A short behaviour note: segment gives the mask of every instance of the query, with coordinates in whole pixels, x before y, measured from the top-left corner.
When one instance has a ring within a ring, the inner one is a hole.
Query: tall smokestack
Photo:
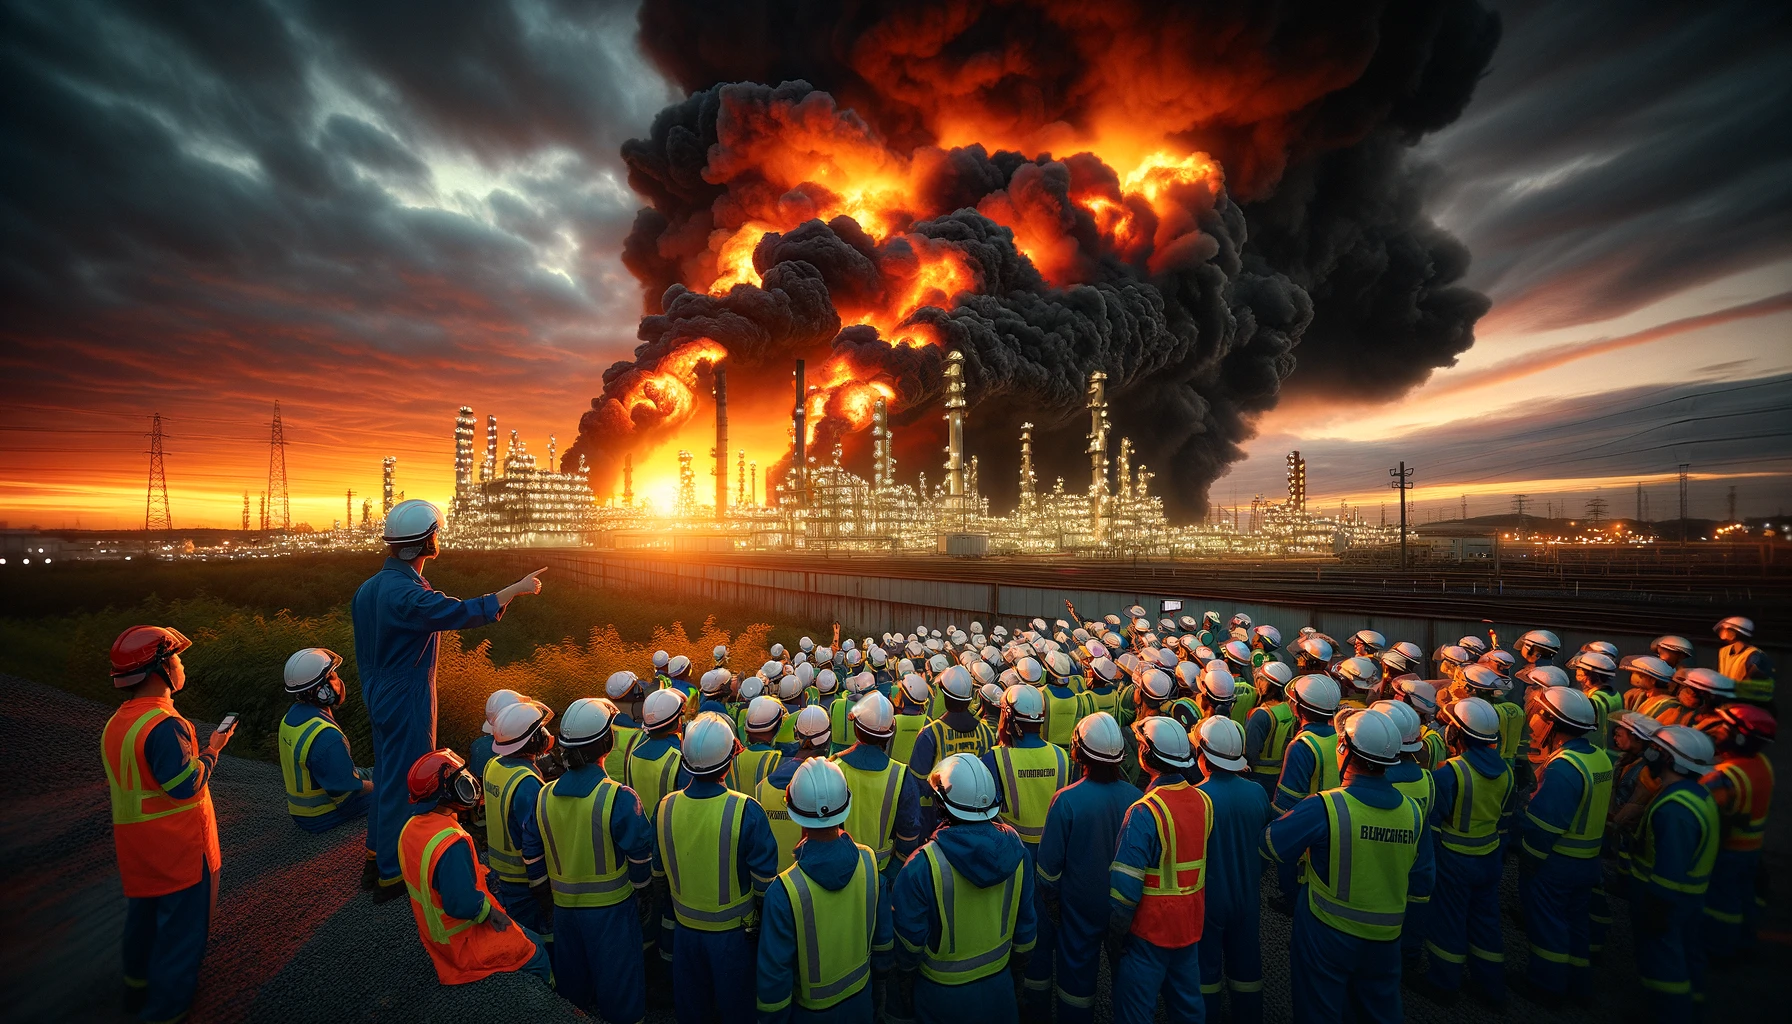
[[[547,460],[546,469],[548,472],[557,473],[560,471],[557,461],[557,439],[555,435],[550,434],[547,449]]]
[[[1109,430],[1108,405],[1105,395],[1106,373],[1096,370],[1089,377],[1087,391],[1087,406],[1091,416],[1088,451],[1091,459],[1090,507],[1092,532],[1097,545],[1105,541],[1108,482],[1107,438]]]
[[[734,504],[738,506],[745,506],[747,502],[747,465],[744,448],[737,451],[737,479]]]
[[[633,508],[632,473],[632,453],[625,454],[623,474],[623,492],[622,496],[624,507]]]
[[[1128,436],[1121,439],[1116,465],[1116,484],[1120,501],[1128,501],[1133,497],[1132,490],[1131,468],[1132,444]]]
[[[726,368],[716,363],[713,367],[714,385],[716,441],[714,450],[715,498],[715,516],[719,521],[725,518],[728,505],[728,469],[727,465],[728,431],[726,381]]]
[[[1032,432],[1034,425],[1030,422],[1024,422],[1021,428],[1021,449],[1019,507],[1022,514],[1029,514],[1033,511],[1036,501],[1036,476],[1032,460]]]
[[[966,404],[963,374],[964,354],[956,349],[948,354],[945,370],[945,416],[948,426],[948,437],[946,470],[946,496],[953,505],[960,504],[965,493],[964,466],[964,437],[963,430]]]
[[[795,361],[794,377],[795,391],[795,404],[793,414],[793,465],[796,487],[795,500],[799,508],[805,504],[806,488],[806,404],[805,361],[800,359]]]
[[[471,488],[473,477],[473,442],[476,426],[472,408],[463,405],[459,410],[455,423],[455,499],[457,503],[465,501]]]
[[[893,485],[893,466],[891,462],[891,438],[888,422],[887,400],[880,396],[874,402],[872,427],[873,447],[874,486],[879,489]]]
[[[1305,476],[1306,464],[1299,451],[1290,451],[1287,460],[1288,504],[1293,511],[1304,511],[1306,502],[1306,483]]]
[[[497,417],[493,414],[488,414],[487,421],[487,440],[485,457],[481,472],[481,481],[488,481],[495,478],[497,466],[497,448],[498,438]]]

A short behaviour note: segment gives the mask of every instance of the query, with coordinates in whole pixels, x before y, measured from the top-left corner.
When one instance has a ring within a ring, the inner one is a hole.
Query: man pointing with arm
[[[386,518],[383,538],[390,551],[381,569],[358,589],[352,604],[356,659],[371,723],[375,757],[374,802],[368,820],[379,871],[376,903],[405,895],[398,857],[399,834],[412,813],[405,774],[416,760],[436,748],[436,667],[438,632],[479,626],[498,620],[516,595],[540,593],[539,570],[495,593],[463,602],[434,590],[421,573],[426,560],[439,555],[438,534],[446,520],[433,503],[414,499],[398,503]]]

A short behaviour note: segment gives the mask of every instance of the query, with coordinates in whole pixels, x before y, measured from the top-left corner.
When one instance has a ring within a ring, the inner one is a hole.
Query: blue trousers
[[[1757,893],[1757,874],[1761,857],[1761,851],[1736,851],[1719,849],[1711,876],[1703,910],[1702,934],[1710,956],[1724,959],[1742,950],[1752,949],[1756,941],[1755,930],[1761,906]]]
[[[196,884],[164,896],[128,898],[122,945],[125,982],[128,987],[148,990],[141,1018],[146,1021],[172,1021],[186,1014],[192,1002],[201,963],[206,949],[211,915],[216,905],[217,877],[202,865],[202,877]]]
[[[535,944],[535,952],[531,959],[518,969],[517,973],[530,974],[538,978],[551,988],[555,986],[555,978],[548,952],[548,947],[542,936],[530,929],[525,927],[522,932]]]
[[[1292,940],[1290,949],[1293,1020],[1298,1024],[1335,1024],[1351,1011],[1357,1024],[1398,1024],[1402,1021],[1400,944],[1397,939],[1384,941],[1369,940],[1339,931],[1312,916],[1304,889],[1294,909]]]
[[[1035,879],[1034,891],[1036,899],[1036,942],[1024,974],[1023,985],[1029,1007],[1043,1013],[1049,1013],[1053,982],[1054,954],[1056,943],[1056,928],[1037,897],[1038,889]],[[1036,860],[1037,849],[1029,844],[1028,851],[1029,871]]]
[[[1056,930],[1055,979],[1058,1024],[1091,1024],[1093,1017],[1100,958],[1107,924],[1086,921],[1072,906],[1064,905],[1062,911],[1062,918]],[[1033,955],[1036,959],[1041,955],[1036,949]]]
[[[1471,979],[1489,998],[1501,999],[1505,992],[1503,938],[1499,901],[1503,859],[1497,851],[1479,855],[1464,855],[1439,846],[1435,849],[1437,878],[1424,924],[1430,956],[1427,978],[1439,987],[1453,992],[1461,987],[1464,963]]]
[[[1592,890],[1600,883],[1603,869],[1599,858],[1582,859],[1551,855],[1519,890],[1530,950],[1526,976],[1540,988],[1558,994],[1581,995],[1590,993],[1590,900]]]
[[[554,950],[553,919],[542,910],[529,886],[500,880],[493,871],[488,870],[486,878],[488,887],[506,913],[517,923],[543,938],[538,942],[552,958]]]
[[[1705,967],[1705,950],[1700,932],[1703,918],[1701,896],[1678,897],[1671,901],[1663,930],[1656,935],[1639,928],[1635,937],[1635,953],[1641,982],[1656,1012],[1656,1020],[1665,1024],[1685,1024],[1696,1019],[1695,998],[1702,998]]]
[[[789,1009],[789,1024],[872,1024],[875,1015],[874,992],[872,985],[868,982],[859,992],[837,1004],[824,1010],[809,1010],[792,1003]]]
[[[1018,1024],[1019,1017],[1011,972],[1004,970],[990,976],[962,985],[941,985],[922,976],[917,978],[914,988],[914,1005],[917,1024],[963,1024],[970,1021],[979,1024]]]
[[[706,932],[675,924],[673,939],[674,1008],[678,1024],[753,1024],[756,1012],[756,951],[741,928],[718,932]]]
[[[1431,896],[1416,898],[1409,894],[1404,914],[1401,937],[1402,958],[1409,963],[1417,961],[1423,950],[1425,938],[1425,923],[1429,915]]]
[[[612,906],[591,908],[556,907],[553,915],[555,939],[554,960],[558,992],[585,1012],[616,1024],[637,1024],[645,1017],[645,987],[643,957],[636,896]]]
[[[1199,949],[1200,978],[1207,1019],[1217,1023],[1221,1018],[1222,990],[1231,988],[1231,1024],[1260,1024],[1262,1017],[1262,974],[1260,944],[1260,909],[1258,899],[1248,899],[1240,906],[1218,913],[1210,894]]]
[[[404,826],[421,806],[410,802],[406,778],[410,767],[420,758],[434,749],[434,722],[403,719],[386,728],[376,721],[373,733],[375,755],[373,800],[368,812],[368,831],[371,847],[375,852],[382,885],[403,885],[398,855],[399,836]]]
[[[1113,985],[1113,1007],[1115,1024],[1152,1024],[1158,999],[1162,994],[1169,1024],[1201,1024],[1205,1019],[1205,1003],[1201,995],[1200,943],[1174,949],[1159,947],[1135,935],[1128,935]]]

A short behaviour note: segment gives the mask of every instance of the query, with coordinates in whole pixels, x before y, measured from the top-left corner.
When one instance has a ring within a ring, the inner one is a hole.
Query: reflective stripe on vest
[[[1063,749],[1048,743],[1039,747],[998,746],[993,752],[997,767],[998,782],[1003,792],[1001,819],[1012,827],[1027,844],[1037,844],[1042,840],[1046,815],[1054,794],[1068,784],[1068,759]]]
[[[870,977],[870,956],[876,924],[879,891],[875,854],[861,844],[858,848],[859,864],[844,887],[832,891],[812,882],[797,864],[779,874],[792,908],[797,952],[795,1002],[809,1011],[824,1011],[861,991]]]
[[[545,850],[549,882],[555,904],[569,908],[610,906],[624,901],[633,890],[625,857],[613,856],[610,822],[615,801],[623,787],[606,777],[586,796],[561,796],[556,790],[558,779],[542,788],[537,799],[537,820]]]
[[[1254,773],[1280,776],[1284,754],[1297,723],[1291,706],[1286,700],[1262,707],[1271,716],[1271,725],[1259,752],[1257,761],[1252,769]]]
[[[1690,895],[1702,895],[1707,891],[1710,875],[1716,859],[1720,826],[1717,810],[1709,795],[1701,790],[1697,795],[1681,787],[1656,798],[1646,813],[1640,842],[1631,854],[1632,874],[1638,880],[1646,883],[1651,881],[1673,891]],[[1678,804],[1688,809],[1699,823],[1701,832],[1685,882],[1663,878],[1654,874],[1656,852],[1654,826],[1656,812],[1668,803]]]
[[[194,757],[164,789],[148,762],[146,747],[150,734],[164,717],[184,722],[168,698],[134,698],[127,701],[110,717],[102,733],[101,752],[109,789],[114,841],[124,893],[129,897],[155,897],[172,893],[199,883],[203,865],[216,872],[221,865],[217,830],[209,786],[184,799],[170,796],[167,791],[186,781],[199,768]]]
[[[115,826],[147,822],[199,809],[199,800],[191,798],[182,800],[168,796],[151,771],[142,752],[143,745],[157,720],[170,714],[161,708],[152,708],[138,717],[124,734],[117,758],[103,743],[102,750],[111,795],[112,821]],[[184,780],[184,774],[169,784],[172,788]]]
[[[1582,794],[1575,814],[1566,830],[1551,845],[1554,853],[1578,859],[1598,858],[1602,850],[1604,830],[1610,803],[1613,771],[1609,758],[1601,749],[1585,754],[1564,748],[1557,751],[1554,760],[1562,760],[1572,765],[1582,777]]]
[[[972,732],[966,733],[955,730],[942,719],[936,719],[929,722],[924,730],[934,737],[934,762],[936,766],[949,756],[958,753],[967,753],[979,758],[997,745],[995,730],[985,722],[978,720]]]
[[[1745,852],[1761,850],[1772,800],[1775,777],[1772,765],[1764,755],[1758,753],[1745,758],[1721,762],[1713,774],[1727,781],[1734,794],[1729,812],[1719,810],[1722,830],[1721,849]]]
[[[522,853],[509,833],[509,818],[517,787],[527,777],[539,777],[529,765],[512,766],[501,764],[499,758],[495,757],[487,764],[484,774],[484,789],[487,794],[495,794],[497,798],[487,812],[487,854],[489,864],[500,880],[525,885],[529,883]]]
[[[1421,770],[1418,779],[1391,783],[1395,788],[1418,805],[1421,813],[1421,821],[1428,819],[1435,799],[1435,784],[1429,772]]]
[[[845,775],[851,797],[844,826],[848,834],[874,851],[880,871],[886,866],[892,854],[895,821],[902,777],[907,770],[904,764],[891,759],[882,770],[874,771],[857,768],[840,757],[832,759]]]
[[[897,714],[894,719],[894,734],[889,746],[889,757],[906,765],[911,758],[915,740],[928,721],[927,716],[916,714]]]
[[[1306,872],[1310,910],[1317,919],[1344,933],[1375,941],[1386,941],[1398,938],[1404,918],[1409,873],[1417,856],[1421,822],[1416,804],[1404,796],[1397,807],[1383,810],[1361,802],[1341,788],[1323,793],[1330,831],[1329,852],[1329,880],[1321,880],[1315,870]]]
[[[629,776],[632,781],[625,784],[634,789],[641,801],[644,815],[651,821],[655,821],[660,803],[673,789],[682,759],[681,749],[669,745],[658,758],[641,757],[638,752],[643,744],[637,744],[629,759]]]
[[[1134,805],[1143,806],[1153,817],[1161,849],[1158,862],[1144,870],[1142,896],[1133,918],[1131,933],[1161,948],[1184,948],[1201,940],[1204,925],[1206,851],[1213,818],[1211,799],[1206,792],[1180,781],[1153,788]]]
[[[279,730],[280,761],[286,790],[289,813],[297,817],[317,817],[334,811],[352,792],[332,796],[316,783],[308,767],[308,756],[313,744],[319,735],[327,730],[341,733],[340,728],[326,718],[318,717],[307,720],[302,726],[294,727],[283,720]]]
[[[1247,725],[1250,713],[1257,705],[1259,698],[1255,689],[1247,685],[1240,685],[1236,692],[1236,696],[1229,713],[1230,717],[1242,728]]]
[[[1466,855],[1479,855],[1495,852],[1499,843],[1498,825],[1514,783],[1513,773],[1503,765],[1498,776],[1491,778],[1482,775],[1468,763],[1467,759],[1459,756],[1443,762],[1455,778],[1455,800],[1446,819],[1437,826],[1441,843],[1447,850]]]
[[[1049,742],[1062,747],[1068,747],[1074,734],[1076,726],[1083,712],[1083,703],[1073,692],[1071,696],[1061,698],[1053,694],[1050,686],[1041,689],[1045,707],[1045,723],[1040,734]]]
[[[1500,756],[1509,762],[1514,761],[1518,756],[1523,745],[1525,713],[1521,705],[1510,701],[1501,701],[1493,704],[1494,709],[1500,718],[1500,737],[1499,746]]]
[[[421,908],[426,924],[427,940],[446,946],[452,937],[472,927],[474,921],[451,918],[441,906],[438,893],[424,883],[424,879],[433,877],[434,868],[444,845],[465,834],[460,828],[450,826],[438,830],[423,846],[415,874],[406,872],[405,882],[411,898]]]
[[[1760,654],[1758,648],[1747,644],[1737,653],[1729,654],[1730,645],[1726,645],[1719,653],[1719,672],[1734,681],[1736,698],[1741,701],[1758,704],[1772,703],[1775,681],[1772,677],[1755,676],[1751,674],[1751,660]]]
[[[1336,752],[1337,738],[1335,733],[1329,736],[1319,736],[1309,730],[1298,733],[1293,741],[1307,746],[1313,755],[1315,762],[1311,773],[1305,781],[1305,794],[1309,795],[1338,787],[1340,783]]]
[[[614,726],[612,730],[615,734],[612,749],[599,761],[608,776],[624,786],[633,788],[630,779],[630,762],[632,754],[644,737],[644,729]],[[650,812],[652,808],[643,808]]]
[[[658,822],[661,857],[666,869],[675,914],[680,925],[702,931],[726,931],[745,925],[754,908],[752,887],[740,885],[737,867],[740,835],[747,797],[731,791],[716,797],[697,799],[680,790],[665,797]]]
[[[765,812],[778,848],[778,870],[782,872],[794,865],[794,849],[802,838],[802,827],[791,819],[786,803],[786,796],[783,788],[776,786],[768,779],[762,779],[752,792],[756,800]]]
[[[1085,691],[1085,695],[1090,701],[1090,714],[1101,712],[1105,712],[1120,720],[1121,694],[1119,690],[1109,687],[1105,690],[1092,688]]]
[[[1441,733],[1429,726],[1425,726],[1421,737],[1425,747],[1423,754],[1422,764],[1428,769],[1435,769],[1444,764],[1449,758],[1447,746]]]
[[[1028,868],[1025,857],[1000,887],[979,888],[958,872],[932,842],[921,849],[930,871],[940,925],[939,939],[923,951],[920,973],[929,980],[942,985],[962,985],[997,973],[1007,967],[1018,915],[1023,873]]]
[[[757,795],[760,785],[776,768],[782,757],[782,752],[776,748],[765,750],[744,749],[737,754],[726,775],[725,787],[749,795]]]
[[[1638,709],[1643,715],[1662,721],[1665,714],[1679,706],[1676,697],[1670,694],[1656,694],[1644,700],[1640,705]]]
[[[537,945],[519,928],[508,928],[501,932],[489,927],[476,927],[479,921],[457,919],[445,911],[431,881],[441,857],[457,842],[466,842],[469,859],[472,855],[472,838],[447,815],[432,811],[410,818],[401,829],[398,846],[400,867],[422,944],[432,960],[440,981],[449,985],[469,983],[499,972],[519,969],[537,954]],[[481,874],[475,871],[474,886],[491,907],[497,907]]]

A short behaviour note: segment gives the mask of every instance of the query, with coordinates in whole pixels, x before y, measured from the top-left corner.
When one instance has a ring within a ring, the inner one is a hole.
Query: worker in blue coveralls
[[[1262,862],[1259,845],[1263,829],[1275,815],[1262,787],[1251,780],[1244,730],[1231,718],[1215,717],[1203,720],[1197,731],[1199,764],[1205,779],[1197,786],[1210,800],[1212,816],[1207,848],[1205,922],[1200,943],[1200,978],[1207,1020],[1218,1024],[1223,990],[1230,990],[1231,1024],[1261,1024],[1263,982],[1259,933]]]
[[[1645,750],[1646,771],[1658,788],[1643,817],[1631,859],[1630,895],[1638,972],[1661,1023],[1696,1020],[1696,1003],[1702,999],[1706,949],[1700,930],[1704,904],[1720,843],[1721,821],[1716,805],[1700,779],[1712,770],[1716,750],[1708,734],[1688,726],[1666,726],[1654,734]]]
[[[1394,1023],[1402,1020],[1400,938],[1408,888],[1414,879],[1429,886],[1435,868],[1431,845],[1421,842],[1423,825],[1417,804],[1387,781],[1383,773],[1399,761],[1401,742],[1398,726],[1380,711],[1362,710],[1341,718],[1336,756],[1343,773],[1342,786],[1308,796],[1264,831],[1263,853],[1281,863],[1305,861],[1304,883],[1295,906],[1290,954],[1293,1019],[1297,1024],[1333,1024],[1353,1010],[1356,1021]]]
[[[1206,795],[1188,782],[1197,760],[1187,732],[1169,716],[1149,716],[1134,723],[1139,762],[1149,780],[1144,795],[1127,812],[1110,869],[1108,952],[1116,966],[1113,992],[1115,1024],[1150,1024],[1161,994],[1170,1024],[1202,1024],[1206,1007],[1200,993],[1199,945],[1205,921],[1207,843],[1212,831],[1213,808]]]
[[[753,1019],[755,1006],[756,941],[760,900],[778,875],[778,846],[764,809],[748,795],[727,789],[723,781],[739,746],[732,721],[715,713],[701,713],[684,728],[681,749],[683,767],[690,772],[690,784],[667,795],[652,813],[657,840],[654,869],[656,883],[664,881],[675,919],[672,966],[676,1015],[679,1024],[743,1024]]]
[[[335,652],[322,648],[304,648],[288,658],[283,671],[285,692],[295,701],[283,717],[279,732],[279,753],[289,812],[300,829],[319,834],[364,817],[368,810],[368,794],[372,792],[371,770],[355,768],[348,742],[334,715],[346,699],[346,687],[336,670],[343,661]],[[378,883],[377,866],[369,834],[360,887],[370,890]]]
[[[895,711],[889,699],[874,691],[863,694],[847,715],[856,742],[831,759],[841,767],[855,800],[846,827],[850,836],[872,848],[892,890],[898,872],[924,838],[923,830],[931,831],[935,822],[923,820],[917,782],[910,776],[904,764],[891,758],[886,751],[895,733]]]
[[[554,966],[557,992],[589,1014],[617,1024],[639,1024],[646,1010],[642,935],[657,910],[647,891],[652,879],[653,834],[634,791],[608,777],[602,759],[613,749],[620,712],[608,698],[581,698],[570,705],[560,722],[559,739],[569,767],[565,773],[540,789],[534,814],[526,821],[521,850],[526,860],[543,858],[553,901]]]
[[[1435,788],[1431,822],[1436,862],[1436,884],[1426,923],[1429,964],[1424,976],[1408,976],[1408,983],[1434,1001],[1448,1004],[1461,989],[1464,964],[1477,996],[1496,1007],[1505,1005],[1505,959],[1499,901],[1503,863],[1499,827],[1513,798],[1514,779],[1511,767],[1499,753],[1500,719],[1493,706],[1480,698],[1468,698],[1443,705],[1437,715],[1450,756],[1431,771]]]
[[[408,799],[405,777],[412,764],[436,747],[436,656],[439,631],[469,628],[497,621],[515,596],[540,593],[540,569],[495,593],[463,602],[434,590],[421,573],[425,562],[439,554],[438,532],[446,522],[439,508],[427,501],[412,499],[397,504],[386,518],[383,537],[390,553],[381,569],[358,589],[351,605],[357,665],[370,719],[374,746],[374,805],[369,814],[380,879],[373,898],[380,903],[406,895],[397,857],[399,835],[406,820],[418,810]]]
[[[1311,673],[1295,678],[1285,689],[1299,723],[1285,748],[1272,806],[1279,813],[1286,813],[1308,796],[1337,786],[1340,781],[1336,731],[1331,721],[1340,704],[1341,692],[1337,682],[1328,675]],[[1297,857],[1279,862],[1277,871],[1282,900],[1270,902],[1272,909],[1291,915],[1298,890],[1299,863]]]
[[[1001,819],[1019,835],[1028,854],[1030,872],[1043,836],[1045,820],[1054,796],[1071,782],[1071,762],[1068,752],[1040,736],[1045,724],[1045,696],[1041,686],[1024,682],[1009,686],[1003,695],[1003,714],[998,732],[998,745],[980,757],[1000,791]],[[1024,981],[1028,1013],[1048,1010],[1051,994],[1055,931],[1049,918],[1038,922],[1036,930],[1037,957],[1030,961]],[[1021,664],[1039,667],[1035,660],[1023,657]]]
[[[1099,963],[1109,916],[1106,882],[1126,810],[1144,794],[1120,775],[1127,748],[1122,730],[1112,715],[1099,711],[1077,722],[1070,754],[1083,769],[1083,777],[1057,793],[1048,810],[1035,868],[1041,909],[1056,925],[1055,978],[1057,1021],[1061,1024],[1086,1024],[1093,1020]]]
[[[1435,800],[1435,784],[1431,774],[1419,765],[1418,758],[1424,749],[1423,724],[1416,710],[1400,700],[1383,699],[1373,702],[1369,707],[1388,716],[1400,730],[1402,740],[1400,762],[1387,770],[1385,777],[1397,789],[1417,803],[1421,811],[1422,829],[1421,844],[1432,846],[1430,819]],[[1429,884],[1422,885],[1416,881],[1409,886],[1402,935],[1402,950],[1406,968],[1415,974],[1422,963],[1425,923],[1432,892]]]
[[[1015,830],[995,820],[1002,813],[997,786],[985,763],[967,754],[951,754],[929,775],[941,828],[908,861],[898,874],[892,899],[898,975],[886,1017],[926,1024],[1015,1024],[1019,1020],[1015,989],[1034,947],[1036,928],[1035,894],[1028,856]]]
[[[802,831],[793,862],[766,891],[757,957],[758,1017],[760,1024],[869,1024],[892,964],[893,934],[888,901],[879,895],[883,884],[873,851],[842,831],[852,794],[838,765],[824,757],[807,757],[795,768],[783,792],[785,810]]]
[[[1524,817],[1520,866],[1520,896],[1531,951],[1525,976],[1512,979],[1515,989],[1533,1001],[1552,1005],[1566,998],[1590,997],[1589,908],[1592,890],[1602,881],[1602,850],[1614,770],[1607,754],[1585,737],[1597,724],[1594,708],[1585,694],[1569,686],[1548,686],[1534,693],[1528,727],[1531,748],[1543,758],[1538,784]]]
[[[554,746],[554,735],[546,728],[554,713],[544,704],[526,698],[500,712],[493,733],[494,758],[487,763],[482,782],[487,808],[487,886],[513,919],[541,937],[543,948],[553,957],[552,913],[553,907],[544,859],[540,851],[530,856],[523,848],[529,833],[540,829],[535,817],[543,781],[536,762]]]

